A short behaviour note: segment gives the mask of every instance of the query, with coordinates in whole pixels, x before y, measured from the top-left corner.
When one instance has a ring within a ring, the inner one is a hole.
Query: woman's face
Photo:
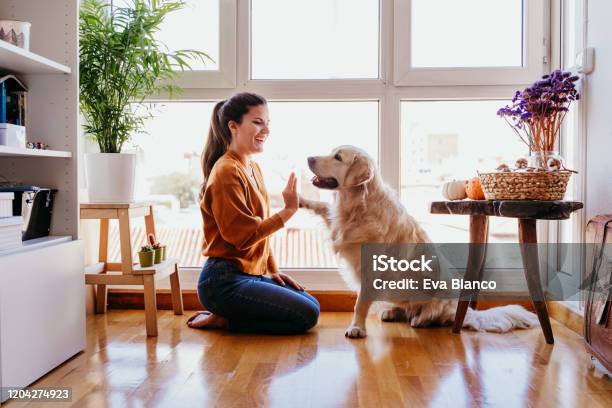
[[[243,154],[250,154],[262,152],[264,144],[269,134],[269,118],[267,105],[252,106],[247,113],[243,115],[242,122],[239,124],[233,121],[229,121],[228,125],[232,133],[232,146],[239,152]]]

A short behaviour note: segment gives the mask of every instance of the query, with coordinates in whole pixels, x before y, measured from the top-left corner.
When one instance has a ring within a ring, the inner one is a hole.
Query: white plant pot
[[[136,154],[114,153],[88,153],[86,156],[86,170],[89,201],[93,203],[113,203],[134,202],[134,192],[136,161]]]

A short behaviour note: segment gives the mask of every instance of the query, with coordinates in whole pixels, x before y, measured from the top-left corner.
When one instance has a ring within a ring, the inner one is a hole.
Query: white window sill
[[[350,290],[342,278],[338,269],[284,269],[283,271],[306,287],[310,291],[346,291]],[[179,272],[182,290],[193,290],[197,289],[197,283],[200,272],[200,268],[181,268]],[[170,289],[169,279],[165,278],[156,282],[157,289]],[[111,285],[108,289],[134,289],[134,286],[116,285]]]

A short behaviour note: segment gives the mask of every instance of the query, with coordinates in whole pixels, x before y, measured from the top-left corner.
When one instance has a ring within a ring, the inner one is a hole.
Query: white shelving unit
[[[50,237],[25,242],[22,248],[0,252],[0,387],[26,387],[69,358],[83,350],[85,346],[85,298],[83,245],[79,239],[78,166],[79,157],[78,126],[78,0],[0,0],[0,19],[27,21],[31,23],[30,52],[0,41],[0,74],[13,73],[28,87],[27,133],[28,141],[46,143],[53,150],[31,150],[0,146],[0,178],[25,184],[57,188],[54,205]]]
[[[0,251],[0,257],[40,249],[44,247],[51,246],[63,243],[72,241],[72,237],[68,236],[48,236],[29,240],[24,242],[23,246],[6,250]]]
[[[12,72],[24,74],[71,74],[71,69],[69,67],[13,45],[4,41],[0,41],[0,69]]]
[[[0,157],[46,157],[67,158],[71,158],[73,154],[69,151],[45,150],[29,149],[19,148],[4,146],[0,146]]]

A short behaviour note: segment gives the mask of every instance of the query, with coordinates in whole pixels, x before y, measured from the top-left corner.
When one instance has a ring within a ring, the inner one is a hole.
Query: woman
[[[213,328],[244,332],[290,334],[306,332],[316,324],[320,309],[317,300],[305,291],[301,285],[288,276],[280,272],[270,250],[268,237],[281,228],[298,210],[297,177],[292,173],[282,194],[286,207],[270,217],[269,201],[259,166],[250,159],[253,154],[261,152],[269,133],[267,103],[263,97],[249,93],[239,93],[224,101],[217,103],[213,111],[208,139],[202,157],[204,180],[201,195],[201,211],[204,223],[204,255],[208,257],[198,280],[198,296],[206,311],[197,313],[188,320],[188,325],[193,328],[209,329]]]

